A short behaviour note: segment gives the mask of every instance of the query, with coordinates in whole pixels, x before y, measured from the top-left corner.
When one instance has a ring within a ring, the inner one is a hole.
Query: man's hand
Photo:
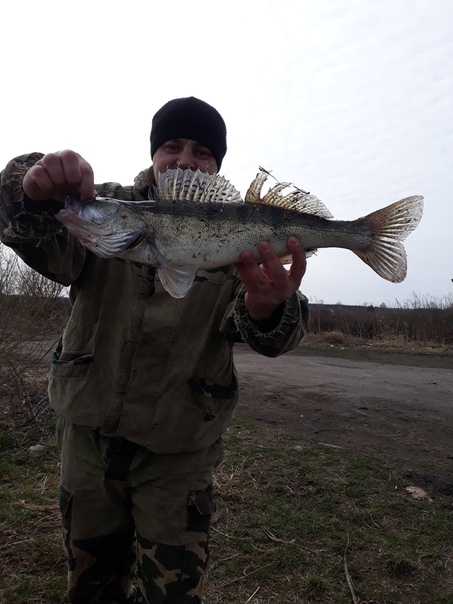
[[[251,318],[257,321],[270,318],[280,305],[292,296],[299,288],[306,269],[306,258],[305,251],[300,242],[294,237],[290,237],[288,241],[288,248],[293,260],[290,269],[286,270],[271,245],[267,242],[263,242],[258,246],[262,257],[261,265],[250,251],[246,251],[241,254],[241,262],[235,265],[246,289],[245,302]]]
[[[63,202],[67,194],[77,195],[83,200],[91,198],[97,194],[94,188],[94,175],[90,164],[77,153],[70,150],[65,150],[47,154],[28,170],[23,180],[23,187],[26,194],[30,199],[38,201],[52,199]]]

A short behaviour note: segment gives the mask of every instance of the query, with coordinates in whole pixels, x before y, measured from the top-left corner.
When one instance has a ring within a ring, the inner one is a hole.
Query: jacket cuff
[[[233,311],[233,318],[242,340],[250,343],[251,340],[263,342],[268,346],[272,346],[272,343],[279,344],[284,337],[293,329],[295,324],[299,322],[300,310],[299,299],[296,293],[290,298],[283,303],[279,309],[280,319],[276,322],[277,316],[265,321],[254,322],[249,315],[245,302],[245,293],[243,291],[236,299]]]
[[[1,174],[1,196],[0,219],[1,239],[6,243],[30,242],[35,241],[38,245],[41,240],[50,240],[62,227],[61,223],[55,219],[55,215],[62,207],[59,202],[51,200],[39,202],[29,200],[25,194],[22,184],[25,174],[43,155],[39,153],[33,153],[15,158],[9,162]]]

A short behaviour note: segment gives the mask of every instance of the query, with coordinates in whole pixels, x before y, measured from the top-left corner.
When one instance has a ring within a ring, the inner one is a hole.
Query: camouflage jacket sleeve
[[[82,247],[62,226],[55,216],[62,206],[55,199],[39,202],[28,199],[23,190],[22,183],[26,172],[44,155],[40,153],[32,153],[17,157],[10,161],[0,175],[1,188],[0,209],[0,240],[15,251],[28,265],[46,277],[67,286],[74,281],[82,269],[86,253]]]
[[[12,159],[0,174],[1,184],[0,223],[0,237],[2,242],[8,245],[22,243],[38,246],[43,239],[51,239],[56,232],[61,228],[61,224],[55,219],[55,215],[61,207],[60,203],[56,201],[35,202],[27,199],[22,187],[23,179],[26,173],[37,161],[44,156],[40,153],[32,153]]]
[[[277,319],[267,325],[263,322],[256,323],[250,318],[244,299],[245,291],[239,278],[237,276],[236,295],[226,312],[221,327],[221,332],[229,339],[246,343],[255,351],[265,356],[275,357],[296,348],[306,332],[308,325],[309,318],[308,299],[298,291],[283,304]]]
[[[43,155],[42,153],[31,153],[14,158],[7,165],[0,175],[1,190],[0,205],[0,241],[13,249],[32,268],[47,277],[64,285],[70,285],[76,281],[84,266],[87,251],[62,225],[54,216],[62,208],[61,203],[51,200],[39,202],[28,199],[21,184],[26,173]],[[121,198],[131,199],[133,187],[121,187],[116,183],[107,183],[107,185],[95,185],[97,191],[101,194],[114,192],[119,195],[121,190]]]

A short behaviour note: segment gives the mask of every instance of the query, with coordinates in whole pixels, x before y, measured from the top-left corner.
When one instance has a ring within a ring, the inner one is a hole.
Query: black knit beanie
[[[153,118],[150,138],[151,142],[151,159],[159,147],[167,141],[176,138],[185,138],[194,140],[206,146],[215,158],[219,170],[227,150],[226,135],[226,126],[224,120],[216,109],[205,102],[194,97],[187,97],[171,100],[157,111]]]

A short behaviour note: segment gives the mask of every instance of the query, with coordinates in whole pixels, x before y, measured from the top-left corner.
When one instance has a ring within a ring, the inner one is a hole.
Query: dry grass
[[[209,604],[247,602],[261,603],[306,602],[339,603],[345,602],[402,602],[450,602],[453,595],[452,545],[446,535],[452,533],[451,500],[442,497],[414,500],[405,489],[405,479],[392,467],[382,467],[381,461],[305,442],[300,436],[254,422],[243,422],[231,430],[227,438],[227,458],[216,478],[218,512],[213,524],[213,541],[214,559],[211,566],[207,600]]]
[[[453,357],[453,345],[428,340],[423,342],[411,341],[407,341],[402,334],[396,335],[391,334],[371,340],[355,337],[344,333],[340,331],[329,331],[320,333],[308,333],[303,340],[301,344],[302,347],[311,348],[309,347],[324,349],[327,347],[350,348],[362,349],[365,348],[383,351],[395,352],[408,355],[421,354],[431,354],[433,353]]]
[[[262,604],[307,603],[340,604],[344,603],[377,604],[446,604],[453,602],[453,518],[451,497],[429,492],[430,498],[415,499],[406,489],[408,482],[391,463],[383,464],[382,460],[312,443],[279,427],[243,420],[236,422],[225,437],[227,456],[215,477],[217,509],[212,526],[212,553],[205,604]],[[65,601],[65,562],[62,554],[56,496],[58,481],[58,456],[53,435],[54,421],[48,409],[37,417],[24,399],[23,415],[14,419],[14,432],[4,423],[1,437],[0,469],[2,484],[0,499],[0,576],[4,577],[0,592],[0,602],[11,604],[59,604]],[[38,379],[36,392],[28,394],[32,400],[41,400],[46,383]],[[32,453],[30,445],[43,444],[44,449]]]
[[[215,476],[218,508],[212,523],[212,553],[205,604],[282,604],[319,602],[323,604],[453,604],[453,527],[452,498],[437,492],[417,500],[405,488],[409,486],[403,474],[388,461],[315,444],[278,427],[244,420],[236,423],[226,436],[227,457]],[[56,422],[46,396],[46,368],[40,367],[34,344],[46,345],[42,336],[53,332],[53,322],[37,323],[25,302],[19,313],[10,303],[0,307],[0,428],[0,604],[59,604],[65,602],[65,565],[60,542],[59,515],[57,509],[58,455],[53,434]],[[421,352],[453,358],[452,344],[444,334],[429,329],[429,313],[411,314],[413,333],[427,335],[424,339],[408,337],[409,330],[396,331],[393,327],[373,338],[358,338],[355,334],[369,331],[363,316],[357,317],[354,331],[334,324],[330,331],[309,334],[302,346],[318,348],[370,348],[417,354]],[[434,312],[440,330],[450,316],[449,306]],[[25,280],[25,293],[42,284]],[[29,449],[41,444],[42,450]],[[372,326],[383,328],[382,321]]]

